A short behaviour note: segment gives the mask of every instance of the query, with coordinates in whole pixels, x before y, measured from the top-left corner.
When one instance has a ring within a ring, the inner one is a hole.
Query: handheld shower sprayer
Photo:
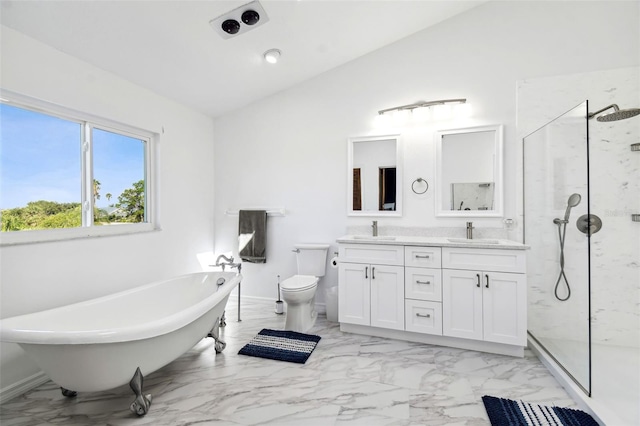
[[[571,294],[570,286],[564,271],[564,251],[566,228],[569,220],[571,209],[579,204],[581,200],[581,196],[577,193],[573,193],[567,200],[567,206],[564,217],[563,219],[555,218],[552,222],[558,226],[558,233],[560,248],[560,272],[556,283],[554,292],[557,299],[561,301],[565,301],[569,299]],[[560,282],[564,278],[567,290],[567,295],[564,299],[558,295],[558,289]]]
[[[577,193],[573,193],[568,199],[567,203],[567,207],[565,212],[564,219],[566,221],[568,221],[570,214],[571,209],[579,204],[581,200],[581,195]]]
[[[577,193],[573,193],[568,199],[565,214],[563,219],[556,218],[552,221],[556,224],[567,224],[570,216],[571,209],[579,204],[581,200],[581,196]]]

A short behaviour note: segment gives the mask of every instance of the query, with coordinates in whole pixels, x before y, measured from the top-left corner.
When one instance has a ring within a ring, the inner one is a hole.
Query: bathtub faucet
[[[220,254],[216,260],[215,265],[209,265],[212,266],[221,266],[223,271],[224,271],[226,266],[228,266],[232,268],[237,268],[239,274],[241,271],[241,263],[234,263],[234,257],[232,256],[228,257],[223,254]]]

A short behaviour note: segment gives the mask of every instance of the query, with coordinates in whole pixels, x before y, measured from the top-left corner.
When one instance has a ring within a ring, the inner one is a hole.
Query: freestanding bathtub
[[[223,314],[230,293],[243,277],[237,272],[204,272],[190,274],[141,286],[107,296],[49,310],[0,320],[0,340],[19,344],[44,372],[61,387],[65,396],[75,396],[76,392],[88,392],[106,390],[129,383],[136,396],[130,408],[138,415],[147,414],[152,396],[143,394],[143,377],[161,368],[187,351],[205,336],[214,337],[216,352],[221,352],[226,344],[219,340],[219,321]]]

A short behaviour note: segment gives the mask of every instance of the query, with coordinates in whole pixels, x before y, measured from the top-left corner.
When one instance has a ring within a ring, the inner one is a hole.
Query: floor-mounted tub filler
[[[215,349],[219,354],[226,345],[219,338],[219,327],[230,292],[239,284],[242,276],[235,272],[203,272],[180,276],[172,279],[153,283],[99,298],[40,312],[0,320],[0,337],[3,342],[17,343],[56,384],[60,385],[64,396],[73,397],[78,392],[90,392],[107,390],[129,383],[136,397],[129,408],[138,415],[146,414],[151,403],[151,395],[143,395],[143,377],[157,370],[179,357],[203,338],[209,336],[216,340]]]

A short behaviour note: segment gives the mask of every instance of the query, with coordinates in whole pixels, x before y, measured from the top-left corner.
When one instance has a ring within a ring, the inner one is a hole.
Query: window
[[[150,169],[153,134],[103,120],[49,106],[33,105],[3,99],[0,106],[0,242],[4,244],[41,241],[135,232],[153,229]]]

